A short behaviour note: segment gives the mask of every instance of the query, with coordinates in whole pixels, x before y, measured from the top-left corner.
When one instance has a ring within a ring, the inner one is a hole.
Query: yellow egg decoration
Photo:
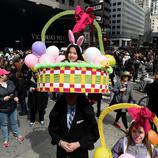
[[[155,131],[151,130],[148,132],[148,139],[154,146],[158,145],[158,135]]]
[[[109,66],[110,65],[112,67],[114,67],[116,65],[116,61],[114,57],[111,55],[108,54],[104,56],[108,59]]]
[[[112,158],[112,154],[110,149],[108,149],[105,147],[99,147],[95,149],[93,158]]]

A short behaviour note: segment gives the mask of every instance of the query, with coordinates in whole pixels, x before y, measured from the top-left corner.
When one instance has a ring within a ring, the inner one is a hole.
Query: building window
[[[115,29],[115,26],[112,26],[112,29]]]
[[[62,0],[63,5],[65,2],[65,0]]]
[[[115,23],[117,21],[113,20],[112,19],[112,23]]]
[[[118,30],[120,27],[121,26],[117,26]]]
[[[74,0],[69,0],[69,6],[74,6]]]
[[[115,10],[117,9],[113,9],[113,12],[117,11]]]
[[[122,14],[117,14],[117,17],[120,17],[121,15]]]
[[[117,34],[120,34],[120,31],[117,31]]]
[[[121,8],[118,8],[117,11],[121,11]]]
[[[112,32],[112,34],[115,34],[115,32]]]
[[[121,2],[118,2],[117,5],[121,5]]]
[[[116,17],[115,13],[112,17]]]
[[[116,6],[116,3],[113,3],[113,6]]]
[[[120,20],[117,20],[117,23],[120,23]]]

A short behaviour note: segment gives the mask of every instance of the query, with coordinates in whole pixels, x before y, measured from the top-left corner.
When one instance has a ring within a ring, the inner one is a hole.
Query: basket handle
[[[104,137],[103,128],[103,123],[102,123],[105,116],[109,114],[111,112],[115,110],[121,109],[124,108],[138,107],[142,107],[136,104],[126,103],[121,103],[119,104],[115,104],[106,108],[102,111],[98,120],[98,126],[100,138],[101,144],[103,147],[107,148]],[[158,118],[156,117],[155,117],[153,122],[155,122],[153,123],[157,126],[156,127],[158,131]]]
[[[41,33],[41,39],[44,43],[45,41],[45,36],[46,32],[52,23],[61,17],[67,15],[72,15],[76,12],[73,10],[66,10],[68,11],[64,11],[57,14],[48,20],[48,21],[44,26]],[[94,20],[93,24],[95,27],[97,31],[99,44],[100,50],[103,56],[105,54],[103,42],[102,37],[101,27],[100,26],[96,20]]]

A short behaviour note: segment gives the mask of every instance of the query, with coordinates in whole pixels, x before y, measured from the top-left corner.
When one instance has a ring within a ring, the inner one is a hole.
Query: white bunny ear
[[[77,39],[77,42],[76,42],[78,46],[81,46],[84,40],[84,36],[83,35],[81,36]]]
[[[75,39],[73,34],[71,30],[68,31],[68,36],[70,43],[75,43]]]

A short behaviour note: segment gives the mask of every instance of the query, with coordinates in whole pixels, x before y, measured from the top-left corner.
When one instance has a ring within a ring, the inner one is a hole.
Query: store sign
[[[103,3],[100,3],[96,4],[92,6],[94,10],[94,12],[97,11],[103,10]]]
[[[94,10],[94,15],[96,16],[96,20],[98,23],[102,23],[103,21],[103,3],[98,3],[92,6]]]
[[[98,23],[102,23],[103,21],[102,17],[98,15],[96,15],[96,20]]]
[[[66,43],[67,37],[63,35],[46,35],[45,38],[45,42],[48,43],[57,44]],[[33,40],[41,40],[41,35],[37,34],[31,34]]]

